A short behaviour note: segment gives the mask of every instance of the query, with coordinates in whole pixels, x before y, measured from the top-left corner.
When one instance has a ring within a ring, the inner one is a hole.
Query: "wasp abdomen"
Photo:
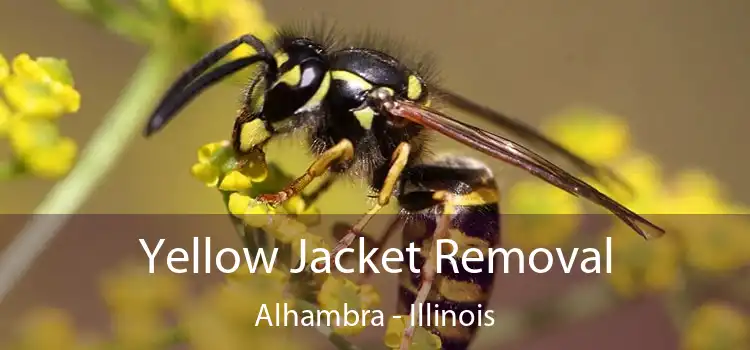
[[[399,300],[399,312],[406,314],[415,313],[416,324],[432,331],[443,339],[443,349],[466,349],[473,338],[479,325],[488,323],[486,306],[492,291],[494,277],[489,269],[490,259],[485,252],[499,244],[500,237],[499,194],[490,171],[478,162],[464,158],[444,158],[434,163],[417,166],[404,177],[403,190],[400,199],[404,221],[404,248],[412,242],[420,249],[420,254],[414,254],[414,262],[408,259],[411,254],[405,254],[406,260],[400,277]],[[414,305],[418,291],[425,278],[421,272],[427,263],[436,263],[440,265],[425,303],[421,308]],[[443,213],[452,213],[446,233],[440,235],[445,238],[439,247],[432,245]],[[438,262],[428,260],[431,248],[440,248],[443,259]],[[463,261],[462,257],[468,248],[478,248],[484,255],[469,253],[470,260]],[[414,274],[408,266],[417,267],[420,272]],[[443,199],[427,203],[426,197]]]

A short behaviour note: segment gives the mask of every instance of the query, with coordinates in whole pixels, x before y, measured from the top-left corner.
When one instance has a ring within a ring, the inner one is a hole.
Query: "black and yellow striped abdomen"
[[[490,172],[485,168],[478,168],[476,162],[455,159],[448,163],[421,166],[425,171],[417,176],[406,176],[406,191],[401,195],[402,216],[404,220],[403,241],[404,249],[413,241],[421,252],[414,255],[415,262],[410,261],[411,254],[405,254],[406,259],[400,276],[398,313],[409,315],[422,279],[421,273],[412,273],[408,266],[415,266],[420,272],[427,259],[439,221],[443,212],[452,212],[447,238],[456,244],[455,267],[450,260],[443,260],[424,307],[420,310],[416,307],[415,312],[422,315],[421,324],[441,337],[444,349],[466,349],[474,336],[480,323],[487,324],[487,303],[492,293],[493,275],[489,271],[490,260],[487,256],[488,249],[498,246],[500,239],[500,227],[499,194]],[[426,199],[427,193],[449,193],[448,199],[427,205],[424,201],[419,206],[418,201]],[[477,254],[470,254],[471,261],[466,261],[466,267],[473,272],[467,271],[461,258],[468,248],[476,248],[484,253],[480,262]],[[444,243],[441,250],[444,255],[452,253],[454,248]]]

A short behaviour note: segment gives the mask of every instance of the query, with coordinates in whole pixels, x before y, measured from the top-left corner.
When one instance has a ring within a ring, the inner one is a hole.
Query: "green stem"
[[[74,168],[65,179],[57,183],[34,212],[34,216],[0,256],[0,303],[57,233],[65,224],[72,214],[78,211],[83,204],[112,169],[129,142],[140,129],[149,111],[171,72],[172,57],[166,52],[150,52],[142,61],[129,84],[103,122],[96,131]]]

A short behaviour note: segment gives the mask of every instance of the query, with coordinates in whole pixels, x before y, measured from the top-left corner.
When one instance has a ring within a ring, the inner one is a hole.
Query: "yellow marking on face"
[[[333,80],[340,80],[354,84],[358,85],[362,90],[371,90],[374,86],[368,82],[363,78],[353,73],[347,71],[337,70],[331,72]]]
[[[411,100],[417,100],[421,97],[423,92],[422,85],[421,81],[414,75],[410,75],[408,79],[407,92],[407,97]]]
[[[248,151],[270,138],[271,134],[266,128],[263,121],[259,119],[243,124],[240,131],[240,151]]]
[[[321,103],[327,94],[330,88],[330,83],[331,79],[330,74],[325,74],[323,80],[313,96],[306,102],[304,106],[299,109],[304,110],[309,108]]]
[[[283,73],[279,78],[274,85],[281,83],[283,83],[289,86],[298,86],[301,81],[302,74],[301,73],[301,68],[298,64],[291,69]]]
[[[255,114],[259,113],[263,106],[265,102],[265,90],[264,92],[265,82],[261,80],[253,89],[253,91],[250,91],[249,105],[249,109],[251,114]]]
[[[283,64],[289,60],[289,56],[286,52],[280,51],[274,54],[274,56],[277,62],[277,67],[281,67]]]
[[[353,112],[353,113],[362,127],[367,130],[371,130],[373,120],[375,116],[375,112],[369,107],[365,107],[367,108],[360,109]]]
[[[259,113],[261,109],[264,104],[265,98],[265,94],[261,93],[251,99],[251,107],[250,109],[253,114]]]

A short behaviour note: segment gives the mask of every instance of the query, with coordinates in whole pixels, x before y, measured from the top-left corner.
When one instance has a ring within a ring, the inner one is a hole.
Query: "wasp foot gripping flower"
[[[410,316],[406,315],[401,315],[398,317],[392,317],[388,322],[384,339],[385,345],[390,349],[399,349],[401,344],[404,333],[410,322]],[[414,334],[409,349],[414,350],[437,350],[442,348],[442,341],[438,336],[421,327],[415,327]]]
[[[199,180],[203,182],[209,187],[218,187],[219,190],[233,192],[246,191],[251,188],[253,183],[261,182],[265,180],[268,174],[268,169],[261,153],[249,154],[241,164],[235,159],[229,141],[222,141],[220,142],[213,142],[200,147],[197,154],[198,160],[191,168],[191,173]]]
[[[683,337],[683,349],[688,350],[704,350],[708,349],[717,350],[723,350],[746,349],[750,347],[750,323],[746,317],[738,311],[730,306],[722,303],[712,302],[703,305],[696,309],[691,316]]]
[[[72,76],[64,60],[44,57],[33,59],[27,54],[19,54],[9,66],[6,59],[0,55],[0,84],[2,88],[4,99],[0,98],[0,136],[8,139],[13,152],[12,159],[6,161],[10,166],[6,166],[7,171],[2,175],[9,177],[26,173],[44,178],[57,178],[67,174],[75,161],[77,150],[75,142],[70,138],[60,135],[56,122],[59,117],[64,114],[77,112],[80,107],[80,94],[74,89]]]
[[[355,335],[362,331],[372,321],[368,318],[377,317],[369,312],[363,312],[372,309],[380,305],[380,297],[372,285],[358,285],[347,279],[340,277],[335,277],[331,276],[326,279],[321,288],[317,298],[321,309],[338,312],[338,314],[346,318],[346,322],[338,322],[339,326],[333,328],[336,333],[343,335]],[[357,313],[345,313],[345,308],[349,310],[353,310]],[[357,319],[350,317],[355,315]]]
[[[231,146],[227,141],[209,143],[199,148],[197,156],[199,161],[191,167],[191,173],[199,180],[209,186],[228,193],[227,208],[232,215],[242,220],[247,226],[266,229],[278,240],[282,243],[287,244],[299,239],[306,231],[306,225],[315,224],[318,220],[318,212],[316,208],[308,205],[300,196],[295,196],[284,202],[279,209],[254,199],[256,195],[269,188],[273,190],[280,185],[285,185],[288,177],[276,171],[275,176],[269,176],[269,168],[265,161],[262,151],[243,156],[242,160],[235,159]],[[283,215],[274,215],[278,213]]]

